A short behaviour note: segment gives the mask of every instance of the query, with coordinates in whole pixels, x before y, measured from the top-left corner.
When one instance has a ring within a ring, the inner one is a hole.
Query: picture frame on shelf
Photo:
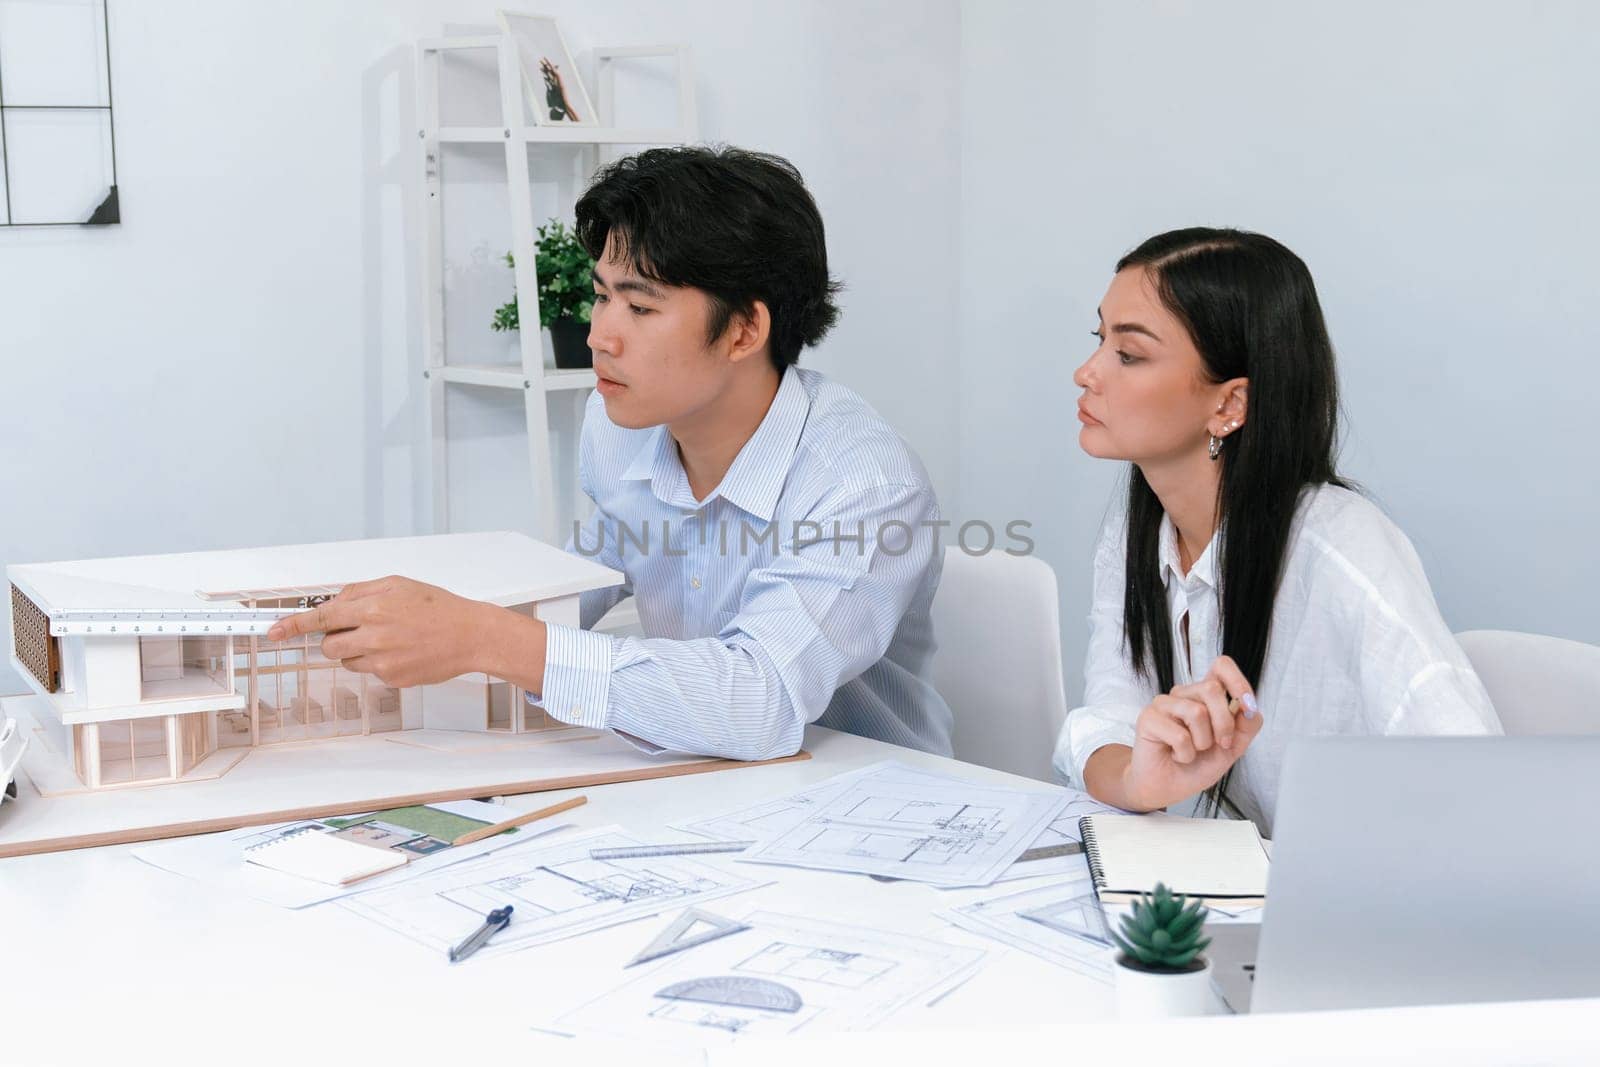
[[[500,26],[513,40],[524,87],[535,124],[541,125],[576,126],[594,126],[598,124],[594,108],[555,18],[549,16],[524,14],[499,10],[497,15]]]

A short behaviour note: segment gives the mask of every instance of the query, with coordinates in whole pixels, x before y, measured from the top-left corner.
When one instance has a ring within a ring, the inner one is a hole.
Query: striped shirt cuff
[[[607,728],[607,707],[612,669],[614,639],[609,635],[556,624],[547,624],[546,659],[543,690],[539,702],[550,715],[571,725],[603,730]]]

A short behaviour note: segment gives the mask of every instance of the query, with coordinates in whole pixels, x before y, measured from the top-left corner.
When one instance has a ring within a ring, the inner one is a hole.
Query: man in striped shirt
[[[929,612],[940,574],[940,512],[925,471],[914,453],[862,398],[821,375],[795,366],[802,348],[816,344],[837,318],[820,214],[793,166],[775,157],[739,150],[694,147],[645,151],[605,168],[577,204],[577,231],[596,262],[590,343],[598,381],[581,432],[581,481],[597,508],[567,547],[625,573],[624,585],[582,595],[580,628],[549,624],[400,578],[349,590],[323,607],[322,625],[352,627],[323,640],[328,656],[365,659],[389,685],[425,684],[477,670],[513,681],[558,720],[620,734],[645,748],[758,760],[794,754],[809,722],[942,754],[950,753],[951,713],[927,679],[934,644]],[[635,596],[644,636],[610,636],[588,628],[627,595]],[[363,626],[361,602],[384,597],[386,627]]]

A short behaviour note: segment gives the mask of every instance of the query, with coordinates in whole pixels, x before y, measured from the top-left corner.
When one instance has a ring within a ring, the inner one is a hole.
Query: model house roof
[[[440,586],[460,596],[504,606],[548,600],[621,583],[622,574],[519,533],[500,531],[30,564],[8,565],[6,576],[47,613],[78,610],[184,609],[214,603],[220,594],[345,585],[395,574]]]

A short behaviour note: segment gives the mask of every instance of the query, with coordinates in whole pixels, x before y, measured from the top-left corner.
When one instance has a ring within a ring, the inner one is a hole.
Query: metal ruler
[[[264,635],[275,622],[306,609],[248,609],[233,605],[219,605],[216,609],[196,608],[180,611],[141,610],[103,611],[82,610],[60,611],[49,616],[49,633],[54,636],[103,636]]]
[[[752,841],[705,841],[590,849],[590,859],[601,860],[644,858],[683,855],[695,855],[740,852],[749,848],[756,843]]]
[[[1066,856],[1082,854],[1084,850],[1083,842],[1066,842],[1057,845],[1041,846],[1030,848],[1021,853],[1015,862],[1029,862]]]
[[[1014,863],[1030,862],[1081,854],[1084,850],[1084,845],[1080,842],[1065,842],[1059,844],[1029,848],[1020,854]],[[871,874],[868,877],[881,882],[893,882],[903,880],[894,876]]]

